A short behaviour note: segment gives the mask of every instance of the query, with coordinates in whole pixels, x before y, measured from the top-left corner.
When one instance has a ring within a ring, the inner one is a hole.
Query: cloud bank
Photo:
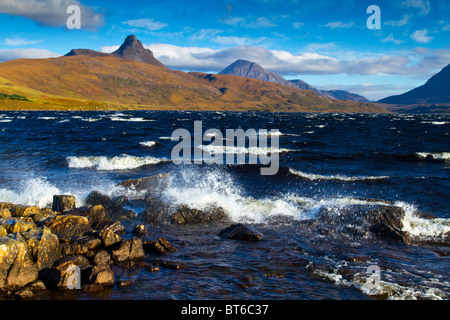
[[[81,29],[90,30],[95,30],[104,24],[104,18],[102,14],[96,12],[92,7],[86,6],[76,0],[2,0],[0,3],[0,13],[24,17],[33,20],[42,26],[59,27],[65,27],[67,20],[70,15],[66,12],[69,5],[76,5],[80,7],[81,13]]]

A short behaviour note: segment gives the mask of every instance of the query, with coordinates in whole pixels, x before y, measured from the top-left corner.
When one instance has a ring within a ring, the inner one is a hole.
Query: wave
[[[168,160],[164,158],[156,158],[148,156],[146,157],[141,157],[126,155],[122,155],[114,157],[98,156],[75,156],[67,157],[68,165],[71,168],[93,168],[97,170],[107,171],[116,170],[126,170],[133,169],[144,166],[149,165],[154,165]]]
[[[156,146],[157,142],[155,141],[143,141],[145,142],[140,142],[139,144],[145,147],[151,148],[152,147]]]
[[[415,154],[417,158],[422,159],[430,159],[442,161],[450,161],[450,152],[432,153],[422,152],[418,152]]]
[[[355,181],[374,180],[387,179],[391,177],[387,176],[356,176],[334,175],[330,175],[330,176],[315,174],[307,173],[295,170],[291,168],[289,168],[289,173],[300,177],[305,179],[314,181],[317,180],[330,180],[351,181]]]
[[[142,122],[155,121],[157,120],[149,119],[145,119],[140,117],[138,118],[128,118],[114,117],[110,117],[110,120],[113,121],[133,122]]]
[[[220,154],[218,153],[233,154],[245,154],[262,155],[266,155],[274,153],[283,153],[287,152],[296,151],[296,150],[282,148],[262,147],[248,147],[250,148],[242,147],[225,146],[207,145],[203,145],[199,148],[209,153]]]

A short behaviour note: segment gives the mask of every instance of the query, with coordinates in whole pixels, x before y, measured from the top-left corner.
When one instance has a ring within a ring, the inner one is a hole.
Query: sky
[[[0,0],[0,62],[21,58],[42,58],[57,57],[65,54],[74,48],[85,48],[109,53],[118,48],[128,34],[134,34],[164,64],[175,70],[217,73],[236,60],[243,59],[258,63],[268,70],[279,73],[287,79],[301,79],[321,90],[341,89],[360,94],[372,100],[376,100],[395,94],[399,94],[421,85],[434,74],[450,63],[450,1],[426,0],[398,0],[394,1],[362,0],[291,0],[211,0],[207,1],[165,0],[98,0]],[[66,9],[71,5],[77,5],[81,11],[80,29],[69,29],[67,23],[74,13]],[[379,16],[367,8],[372,5],[379,6]],[[368,28],[368,20],[372,23],[379,22],[379,29]]]

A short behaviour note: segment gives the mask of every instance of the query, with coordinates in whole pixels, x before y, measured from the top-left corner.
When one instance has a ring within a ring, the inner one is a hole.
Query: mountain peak
[[[118,57],[137,61],[152,64],[161,67],[166,67],[162,63],[155,58],[152,51],[148,49],[144,48],[144,47],[141,41],[137,39],[136,35],[128,35],[122,45],[114,52],[111,54]]]

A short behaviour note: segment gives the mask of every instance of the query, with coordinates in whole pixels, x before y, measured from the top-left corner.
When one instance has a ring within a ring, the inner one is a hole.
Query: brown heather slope
[[[274,83],[228,75],[209,75],[201,73],[186,73],[146,63],[111,56],[92,56],[74,55],[47,59],[21,59],[0,63],[0,93],[15,94],[26,97],[29,101],[0,99],[0,109],[55,110],[131,109],[190,110],[246,110],[281,111],[386,112],[386,109],[375,104],[327,99],[307,90],[301,90]]]

